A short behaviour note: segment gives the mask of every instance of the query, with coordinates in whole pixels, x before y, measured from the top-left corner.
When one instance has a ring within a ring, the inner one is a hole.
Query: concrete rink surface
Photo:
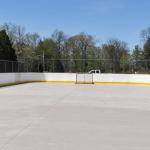
[[[86,85],[64,84],[38,83],[30,83],[10,87],[0,88],[0,150],[150,150],[150,86],[108,85]]]

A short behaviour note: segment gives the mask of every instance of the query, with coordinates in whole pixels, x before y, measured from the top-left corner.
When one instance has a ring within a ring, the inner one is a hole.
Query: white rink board
[[[58,82],[76,82],[76,74],[74,73],[0,73],[0,84],[12,83],[21,82],[43,81]],[[119,83],[117,82],[124,83],[146,83],[150,84],[150,75],[146,75],[130,74],[94,74],[93,77],[93,82],[98,83],[108,82],[109,83]]]
[[[133,83],[150,83],[150,75],[134,74],[102,74],[98,75],[100,74],[95,74],[94,77],[94,82],[111,82],[109,83],[114,82]]]

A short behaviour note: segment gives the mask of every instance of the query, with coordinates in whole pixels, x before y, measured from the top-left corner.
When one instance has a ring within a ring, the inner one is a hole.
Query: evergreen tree
[[[147,63],[146,62],[146,67],[149,71],[150,67],[150,38],[148,38],[144,45],[144,56]]]
[[[0,33],[0,60],[3,60],[16,61],[17,59],[15,52],[16,51],[12,48],[12,44],[9,39],[8,35],[7,35],[5,30],[1,30]]]
[[[148,38],[144,45],[144,55],[145,59],[149,60],[150,58],[150,38]]]

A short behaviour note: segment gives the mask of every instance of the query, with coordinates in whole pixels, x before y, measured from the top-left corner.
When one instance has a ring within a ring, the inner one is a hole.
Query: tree
[[[146,59],[150,59],[150,27],[148,27],[148,28],[141,31],[141,36],[144,41],[144,58]]]
[[[134,71],[133,69],[134,73],[136,71],[137,72],[138,71],[142,71],[144,68],[145,63],[144,58],[144,54],[143,50],[138,46],[140,45],[136,45],[134,49],[133,50],[131,57],[131,58],[133,65],[134,69],[133,67]]]
[[[150,38],[148,38],[144,45],[144,55],[145,59],[148,59],[146,60],[150,59]]]
[[[143,54],[143,50],[138,46],[140,45],[136,45],[134,49],[133,48],[132,57],[133,62],[134,61],[143,60],[144,59]]]
[[[141,36],[143,41],[147,41],[150,37],[150,27],[148,27],[148,28],[141,31]]]
[[[111,71],[117,73],[122,72],[120,71],[125,71],[125,68],[128,61],[129,51],[126,43],[122,41],[116,39],[112,39],[108,41],[106,45],[105,43],[102,47],[103,58],[108,61],[104,62],[106,63],[105,66],[107,66],[106,69],[106,71]]]
[[[0,59],[3,60],[16,61],[17,59],[15,52],[16,51],[12,48],[12,44],[9,39],[8,35],[7,35],[5,30],[1,30],[0,33]]]
[[[14,46],[14,45],[16,38],[16,25],[9,23],[4,23],[4,24],[0,26],[0,30],[5,30],[6,31],[8,36],[9,36],[9,38],[13,46]]]
[[[18,59],[24,59],[30,57],[28,58],[33,57],[34,57],[34,54],[36,50],[36,48],[40,40],[40,35],[39,37],[38,33],[26,33],[25,31],[25,27],[22,27],[22,26],[9,23],[6,23],[1,26],[0,25],[0,29],[2,29],[6,30],[7,33],[14,49],[15,49],[16,54]]]
[[[26,47],[30,47],[33,51],[35,51],[38,45],[41,40],[41,39],[38,33],[28,33],[26,34],[25,35],[25,43]]]
[[[67,55],[68,51],[67,51],[65,46],[67,45],[65,44],[67,41],[67,37],[64,33],[63,31],[55,30],[53,34],[52,33],[52,38],[55,43],[56,43],[57,47],[57,53],[59,57],[59,60],[62,66],[64,71],[65,71],[66,65],[64,60],[61,59],[64,59]]]
[[[147,63],[146,66],[147,64],[147,68],[149,71],[150,67],[150,38],[148,38],[144,45],[144,57]]]
[[[61,63],[59,53],[57,53],[57,46],[55,42],[51,39],[44,39],[42,42],[41,40],[37,48],[36,54],[39,58],[39,56],[42,57],[44,51],[44,53],[46,62],[45,63],[45,67],[48,67],[48,71],[49,70],[57,72],[60,72],[58,71],[63,72],[63,70],[64,72],[63,67]]]
[[[67,39],[66,36],[63,31],[55,30],[53,34],[52,33],[52,38],[55,43],[56,43],[58,52],[62,53],[60,52],[63,51],[64,49],[64,43],[65,43]]]
[[[40,41],[37,47],[36,55],[37,53],[37,55],[41,55],[42,57],[43,54],[43,50],[45,54],[45,59],[56,59],[57,55],[58,56],[56,51],[57,47],[55,43],[52,39],[45,39],[42,41]]]
[[[87,61],[89,57],[89,55],[94,48],[95,46],[95,41],[93,37],[84,33],[83,33],[76,35],[69,38],[68,41],[68,49],[70,50],[71,58],[75,61],[73,62],[75,71],[85,72],[89,68],[88,65],[89,65]]]
[[[40,36],[36,33],[27,33],[26,35],[25,33],[24,42],[24,46],[22,50],[22,55],[19,57],[18,55],[18,60],[19,58],[21,59],[25,59],[30,58],[35,59],[36,57],[36,52],[37,54],[36,50],[37,52],[37,47],[40,41]]]
[[[16,54],[18,58],[23,57],[23,51],[25,47],[25,28],[19,25],[15,25],[10,23],[9,24],[5,23],[5,24],[1,26],[1,29],[7,30],[6,31],[10,39],[14,49],[15,49],[16,53]]]

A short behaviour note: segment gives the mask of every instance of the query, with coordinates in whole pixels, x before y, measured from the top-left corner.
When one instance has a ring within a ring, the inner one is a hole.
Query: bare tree
[[[108,41],[107,44],[105,44],[102,46],[104,59],[108,60],[107,63],[108,61],[107,65],[109,65],[108,68],[109,69],[113,72],[120,72],[122,68],[121,67],[122,60],[124,64],[126,60],[127,61],[129,53],[129,50],[127,46],[127,43],[124,42],[116,39],[112,39]]]

